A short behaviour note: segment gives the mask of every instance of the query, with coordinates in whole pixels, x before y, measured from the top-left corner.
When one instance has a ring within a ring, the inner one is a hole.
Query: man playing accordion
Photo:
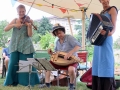
[[[80,44],[74,37],[70,35],[66,35],[65,32],[65,28],[59,24],[57,24],[53,27],[53,31],[52,32],[54,36],[55,36],[59,38],[56,40],[54,51],[55,52],[60,51],[68,53],[64,56],[64,60],[65,58],[66,60],[73,55],[77,56],[77,53],[76,53],[80,48]],[[68,73],[70,77],[70,85],[69,90],[74,90],[74,84],[73,86],[76,76],[76,69],[78,64],[77,63],[71,64],[67,66],[61,66],[57,65],[50,61],[51,64],[57,69],[62,69],[64,68],[65,70],[65,67],[68,71]],[[50,87],[50,75],[51,71],[46,71],[45,78],[45,82],[47,87]],[[53,51],[50,49],[48,49],[48,52],[51,56],[53,53]]]

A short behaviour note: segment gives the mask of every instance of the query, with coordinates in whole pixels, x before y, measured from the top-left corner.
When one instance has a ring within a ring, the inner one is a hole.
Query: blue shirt
[[[72,50],[75,46],[80,46],[80,44],[73,36],[69,35],[65,35],[64,42],[61,44],[58,38],[55,43],[55,51],[59,51],[68,52]],[[75,55],[77,56],[77,53],[72,54]]]
[[[8,50],[10,50],[8,48],[4,48],[3,51],[3,53],[6,53],[4,54],[10,58],[10,55]]]

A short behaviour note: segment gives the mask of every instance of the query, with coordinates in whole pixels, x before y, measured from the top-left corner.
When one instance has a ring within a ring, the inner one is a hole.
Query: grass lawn
[[[3,86],[3,83],[5,79],[0,79],[0,90],[29,90],[27,87],[19,85],[15,87],[5,86]],[[39,88],[38,89],[39,85],[34,86],[36,87],[32,87],[32,90],[68,90],[68,88],[66,87],[59,87],[55,86],[57,87],[53,86],[50,88]],[[78,82],[77,85],[77,89],[75,90],[90,90],[92,89],[88,89],[85,84],[86,83]],[[118,89],[116,90],[120,90],[120,88]]]
[[[4,79],[0,79],[0,90],[30,90],[26,87],[18,85],[17,87],[15,87],[3,86]],[[39,85],[34,86],[36,87],[32,87],[32,90],[68,90],[68,88],[66,87],[59,87],[55,86],[57,87],[53,86],[50,88],[39,88],[38,89]],[[84,83],[80,83],[80,81],[77,85],[77,90],[91,90],[89,89],[88,89]]]
[[[4,79],[0,79],[0,90],[30,90],[26,87],[18,85],[17,87],[13,87],[3,86]],[[57,87],[45,88],[41,88],[41,89],[37,87],[40,85],[36,85],[36,86],[31,89],[34,90],[68,90],[67,87],[59,87],[55,86]],[[84,83],[80,82],[77,84],[77,90],[90,90],[92,89],[88,89]],[[120,90],[120,88],[118,89],[116,90]]]

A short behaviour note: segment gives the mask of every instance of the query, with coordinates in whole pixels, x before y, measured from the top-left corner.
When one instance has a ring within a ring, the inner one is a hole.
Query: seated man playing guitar
[[[65,32],[65,28],[59,24],[57,24],[53,27],[53,31],[52,32],[54,36],[58,37],[58,40],[56,40],[55,47],[55,52],[60,51],[68,53],[64,56],[64,59],[68,60],[66,59],[68,59],[73,55],[77,56],[77,53],[76,53],[80,48],[80,44],[75,38],[70,35],[66,35]],[[55,64],[50,61],[50,62],[56,69],[60,69],[64,68],[68,69],[68,73],[70,77],[70,85],[69,90],[74,90],[74,84],[73,86],[76,76],[76,69],[78,64],[77,63],[71,64],[67,66],[60,66]],[[51,73],[50,71],[46,71],[45,76],[45,82],[47,87],[50,87],[50,73]],[[50,49],[49,48],[48,52],[51,56],[53,53],[54,52]]]

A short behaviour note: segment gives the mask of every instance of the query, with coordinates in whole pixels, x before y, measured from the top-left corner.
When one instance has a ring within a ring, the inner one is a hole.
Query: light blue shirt
[[[55,43],[55,51],[59,51],[68,52],[72,50],[75,46],[80,46],[80,44],[73,36],[69,35],[65,35],[65,38],[63,43],[61,44],[58,38]],[[75,53],[73,54],[77,56],[77,53]]]

